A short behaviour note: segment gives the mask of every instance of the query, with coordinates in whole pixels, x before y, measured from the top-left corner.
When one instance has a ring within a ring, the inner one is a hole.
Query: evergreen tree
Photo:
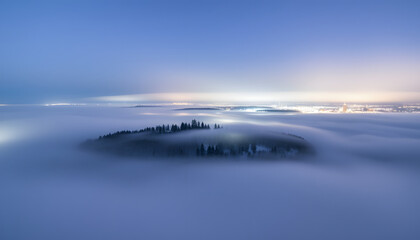
[[[200,152],[201,156],[204,156],[206,152],[205,151],[204,145],[202,143],[200,147]]]
[[[273,153],[277,153],[277,147],[275,146],[271,148],[271,152]]]
[[[218,143],[218,145],[216,145],[215,152],[216,155],[223,155],[223,152],[221,147]]]
[[[213,156],[215,152],[214,146],[209,146],[207,150],[207,155],[209,156]]]

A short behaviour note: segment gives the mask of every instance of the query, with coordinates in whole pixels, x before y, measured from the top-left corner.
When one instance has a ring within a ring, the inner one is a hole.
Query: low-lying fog
[[[33,107],[2,106],[0,110],[0,239],[382,239],[420,239],[420,114],[294,114],[217,110],[175,111],[166,107],[132,108],[75,106]],[[225,128],[247,131],[283,132],[302,136],[316,148],[316,156],[300,161],[188,161],[125,158],[79,150],[78,145],[84,140],[120,130],[134,130],[157,125],[190,122],[193,118],[210,124],[219,123]]]

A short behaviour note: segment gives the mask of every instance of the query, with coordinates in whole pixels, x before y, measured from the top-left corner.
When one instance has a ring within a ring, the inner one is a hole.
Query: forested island
[[[207,124],[194,119],[189,123],[160,125],[153,127],[149,127],[138,130],[126,130],[108,134],[101,136],[96,139],[87,141],[82,144],[83,148],[104,153],[108,153],[134,157],[163,157],[202,158],[215,157],[246,158],[260,159],[261,158],[273,158],[277,159],[290,158],[295,158],[314,153],[313,149],[309,143],[301,137],[295,135],[282,133],[278,134],[269,133],[253,132],[248,129],[240,131],[233,131],[225,129],[220,124]]]

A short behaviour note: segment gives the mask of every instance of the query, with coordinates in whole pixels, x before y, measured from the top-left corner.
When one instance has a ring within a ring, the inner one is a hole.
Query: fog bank
[[[80,107],[68,106],[46,107],[19,107],[7,106],[0,109],[0,239],[383,239],[419,239],[420,231],[417,226],[420,221],[420,191],[418,187],[420,183],[420,114],[289,114],[216,110],[174,111],[165,107],[155,108]],[[225,129],[233,131],[263,131],[271,134],[288,133],[301,136],[314,146],[317,154],[300,161],[257,162],[253,161],[208,161],[202,162],[180,161],[160,161],[153,158],[140,159],[98,154],[80,150],[77,146],[85,140],[120,130],[133,130],[151,126],[191,121],[192,117],[208,123],[222,123]]]

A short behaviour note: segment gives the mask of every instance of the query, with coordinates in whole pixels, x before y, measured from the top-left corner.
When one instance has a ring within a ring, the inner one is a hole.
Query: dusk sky
[[[361,101],[420,101],[420,1],[72,1],[0,1],[0,104],[64,102],[82,102],[91,99],[116,100],[105,96],[144,94],[155,97],[188,93],[192,96],[208,96],[208,100],[235,94],[258,98],[268,92],[276,100],[276,92],[281,93],[293,100],[324,100],[331,93],[330,101],[335,101],[334,96],[345,94]]]

